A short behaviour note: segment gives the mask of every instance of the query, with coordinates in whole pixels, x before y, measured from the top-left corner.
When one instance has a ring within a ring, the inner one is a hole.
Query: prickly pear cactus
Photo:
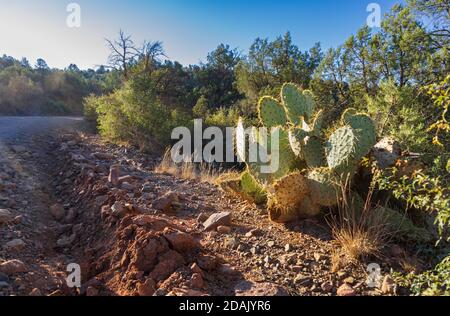
[[[250,145],[257,145],[267,152],[272,162],[277,159],[278,164],[270,164],[258,155],[256,161],[242,159],[248,153],[242,148],[246,141],[246,134],[241,120],[236,131],[236,144],[238,148],[238,155],[241,159],[246,161],[247,169],[240,180],[236,190],[242,190],[247,196],[250,192],[254,195],[256,185],[251,182],[256,182],[260,187],[264,187],[271,219],[278,222],[285,222],[301,217],[310,217],[319,214],[322,208],[335,206],[338,202],[342,193],[339,188],[343,181],[351,180],[357,169],[362,158],[369,153],[376,141],[376,134],[374,124],[368,116],[351,109],[344,112],[341,119],[340,124],[327,140],[323,138],[323,128],[325,112],[321,110],[316,112],[314,100],[312,93],[308,91],[301,91],[295,84],[287,83],[282,87],[279,101],[271,97],[262,97],[258,105],[258,112],[261,126],[266,127],[269,135],[279,135],[273,139],[269,138],[267,142],[262,141],[261,135],[251,134],[248,138]],[[278,145],[278,149],[271,153],[273,144]],[[250,175],[253,181],[248,181],[246,174]],[[268,167],[271,165],[276,166],[275,170]]]

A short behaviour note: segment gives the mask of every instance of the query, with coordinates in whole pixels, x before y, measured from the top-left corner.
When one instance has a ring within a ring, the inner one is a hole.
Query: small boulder
[[[14,274],[27,272],[28,270],[26,266],[22,261],[18,260],[10,260],[0,264],[0,272],[1,272],[7,275],[11,275]]]
[[[204,229],[206,231],[211,231],[217,229],[217,227],[222,226],[230,226],[231,224],[231,213],[229,212],[223,212],[219,213],[216,213],[212,215],[203,223]]]
[[[152,204],[152,208],[163,212],[168,212],[173,211],[174,202],[175,203],[179,203],[179,196],[177,193],[173,192],[168,192],[161,197],[160,197],[154,200]]]
[[[373,147],[372,153],[378,166],[382,169],[385,169],[393,166],[400,157],[402,153],[400,145],[397,141],[389,137],[385,137]]]
[[[6,251],[16,251],[16,252],[21,250],[24,249],[26,244],[25,243],[22,239],[14,239],[14,240],[7,242],[4,247]]]
[[[198,245],[194,238],[189,234],[182,232],[176,231],[178,232],[174,232],[166,233],[164,236],[169,242],[172,248],[173,249],[178,252],[183,253],[189,252],[198,248]]]

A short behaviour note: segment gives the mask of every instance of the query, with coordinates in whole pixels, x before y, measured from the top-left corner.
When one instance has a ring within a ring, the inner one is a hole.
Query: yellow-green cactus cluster
[[[325,112],[316,110],[312,93],[306,90],[302,91],[295,84],[287,83],[281,88],[280,101],[271,97],[262,97],[258,105],[258,113],[261,126],[266,127],[269,137],[271,132],[276,131],[279,135],[279,149],[277,153],[270,153],[271,142],[264,142],[258,133],[254,132],[250,138],[250,142],[255,142],[264,147],[272,158],[276,156],[279,158],[279,168],[268,173],[261,172],[261,167],[268,164],[259,159],[255,162],[251,162],[247,159],[247,170],[243,173],[237,188],[248,195],[254,191],[255,183],[258,188],[258,200],[262,201],[260,192],[266,192],[271,219],[278,222],[284,222],[301,217],[309,217],[317,215],[323,207],[330,207],[336,205],[340,196],[339,187],[340,182],[353,177],[362,158],[367,155],[376,142],[376,134],[373,122],[367,115],[349,109],[343,114],[340,125],[327,140],[323,138],[322,128]],[[240,120],[236,134],[236,144],[245,144],[245,134],[243,124]],[[242,160],[245,160],[245,152],[238,152]],[[247,180],[249,174],[254,181]]]

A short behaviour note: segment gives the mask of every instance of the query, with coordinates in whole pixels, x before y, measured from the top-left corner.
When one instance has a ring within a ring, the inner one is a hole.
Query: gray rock
[[[20,239],[14,239],[14,240],[7,242],[4,247],[7,251],[18,251],[22,250],[25,246],[26,245],[24,241]]]
[[[9,277],[4,273],[0,272],[0,282],[9,282]]]
[[[0,225],[3,224],[11,222],[14,218],[12,213],[9,211],[5,209],[0,209]]]
[[[119,202],[115,202],[113,206],[111,207],[112,215],[116,217],[122,217],[126,215],[127,213],[127,209],[123,204]]]
[[[223,212],[219,213],[216,213],[212,215],[203,223],[204,229],[205,231],[209,231],[217,229],[217,227],[222,226],[230,226],[231,224],[231,213],[229,212]]]
[[[273,283],[257,283],[250,281],[242,281],[236,285],[235,289],[235,296],[258,296],[263,297],[284,296],[289,296],[288,291],[283,287]]]
[[[57,246],[62,248],[71,246],[74,242],[76,238],[76,234],[73,234],[69,236],[63,236],[57,240]]]
[[[385,137],[373,147],[372,154],[374,157],[377,164],[381,169],[385,169],[393,166],[398,159],[400,158],[402,153],[400,145],[397,141],[389,137]]]

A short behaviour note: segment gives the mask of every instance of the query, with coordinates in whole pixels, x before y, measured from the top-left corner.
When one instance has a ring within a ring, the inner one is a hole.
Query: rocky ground
[[[344,296],[393,294],[393,286],[387,277],[382,288],[367,286],[368,272],[363,265],[335,266],[332,259],[336,245],[325,220],[315,219],[280,225],[269,221],[266,209],[227,194],[212,184],[178,178],[168,174],[159,174],[153,171],[159,159],[138,152],[134,149],[104,143],[95,135],[79,133],[59,127],[20,141],[15,138],[3,142],[0,157],[0,295],[141,295],[339,295]],[[398,260],[398,256],[408,257],[408,253],[397,244],[388,248],[382,262],[377,262],[385,275]],[[78,289],[66,286],[67,265],[75,263],[81,266],[82,287]]]

